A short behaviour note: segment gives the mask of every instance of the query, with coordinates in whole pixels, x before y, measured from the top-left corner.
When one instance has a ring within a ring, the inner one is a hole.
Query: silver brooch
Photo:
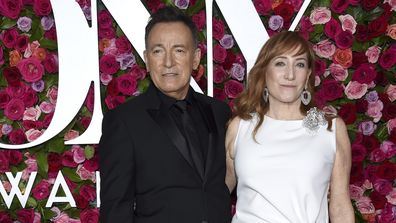
[[[306,116],[303,120],[303,127],[306,128],[307,132],[311,135],[312,135],[316,134],[321,124],[323,126],[327,124],[327,120],[326,120],[323,112],[322,111],[318,111],[316,107],[313,107],[308,111]]]

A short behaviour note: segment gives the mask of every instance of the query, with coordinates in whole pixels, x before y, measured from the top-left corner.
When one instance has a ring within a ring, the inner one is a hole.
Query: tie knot
[[[182,111],[180,112],[185,112],[187,109],[187,102],[184,100],[180,100],[176,101],[174,105],[179,109]]]

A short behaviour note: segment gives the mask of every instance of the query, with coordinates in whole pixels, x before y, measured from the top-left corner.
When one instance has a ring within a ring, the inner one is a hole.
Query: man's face
[[[166,22],[156,24],[151,30],[148,36],[147,43],[147,48],[144,53],[144,57],[146,64],[147,71],[148,71],[154,84],[160,91],[169,96],[179,100],[184,99],[188,91],[191,74],[192,70],[197,68],[199,64],[201,53],[199,49],[195,47],[191,31],[186,25],[181,22]]]

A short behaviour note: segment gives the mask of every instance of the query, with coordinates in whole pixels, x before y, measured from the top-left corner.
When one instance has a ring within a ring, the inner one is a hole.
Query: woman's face
[[[269,101],[270,105],[276,103],[297,104],[299,105],[301,103],[300,96],[306,85],[310,74],[311,74],[311,70],[308,66],[308,58],[306,53],[302,55],[296,55],[299,49],[298,48],[294,50],[277,56],[273,58],[270,62],[267,67],[266,74],[266,80],[267,86],[269,93]]]

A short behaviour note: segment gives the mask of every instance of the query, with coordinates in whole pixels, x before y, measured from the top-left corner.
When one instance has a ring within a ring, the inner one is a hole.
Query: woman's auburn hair
[[[244,120],[249,120],[253,118],[253,114],[257,113],[259,119],[253,131],[253,138],[255,139],[258,130],[262,124],[266,113],[269,107],[269,103],[264,102],[263,97],[264,88],[266,87],[266,76],[267,68],[272,59],[285,53],[297,51],[296,56],[299,55],[307,54],[308,63],[308,67],[311,71],[311,74],[307,83],[307,89],[311,94],[313,100],[314,96],[315,77],[314,73],[315,55],[311,47],[310,43],[296,32],[288,31],[283,31],[273,36],[265,43],[261,49],[253,67],[249,72],[247,88],[234,100],[233,117],[238,117]],[[309,109],[315,106],[315,105],[312,99],[308,105],[301,104],[300,110],[303,115],[306,115]],[[328,123],[328,130],[331,130],[331,120],[333,117],[326,116]]]

